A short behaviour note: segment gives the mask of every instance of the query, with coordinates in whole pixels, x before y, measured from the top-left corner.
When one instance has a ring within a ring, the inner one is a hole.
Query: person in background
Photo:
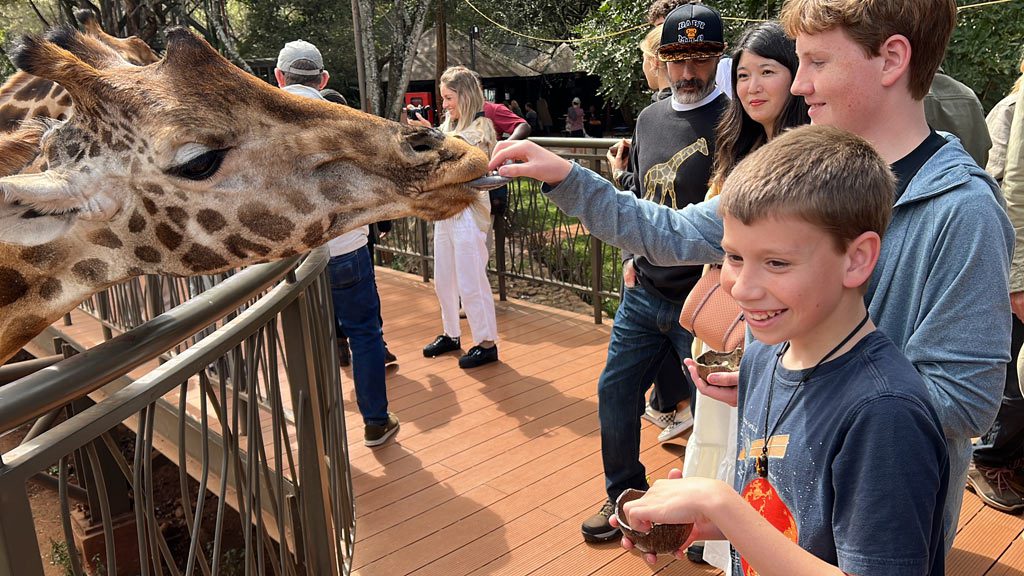
[[[942,72],[941,67],[935,76],[924,100],[926,120],[932,129],[951,133],[960,139],[963,146],[979,166],[985,167],[992,143],[985,121],[985,115],[981,103],[973,90],[967,86]]]
[[[524,105],[526,110],[524,118],[529,126],[531,133],[541,134],[541,132],[538,115],[532,103],[528,102]]]
[[[443,332],[423,349],[423,355],[430,358],[461,349],[459,309],[460,298],[469,323],[475,345],[459,358],[459,366],[465,369],[478,367],[498,360],[496,315],[491,290],[486,270],[488,255],[486,241],[491,227],[490,204],[487,192],[481,192],[478,200],[455,216],[434,223],[435,289],[441,309]],[[480,82],[475,73],[461,66],[447,68],[439,81],[444,115],[440,131],[460,137],[489,154],[497,141],[493,124],[484,117],[484,99]],[[418,120],[423,126],[429,126],[429,122]]]
[[[518,102],[513,98],[509,103],[509,108],[513,113],[521,118],[525,117],[524,116],[523,112]]]
[[[546,135],[550,135],[554,126],[553,121],[547,100],[542,94],[537,99],[537,103],[536,107],[538,115],[538,120],[541,127],[540,133]]]
[[[617,539],[619,531],[608,523],[616,498],[627,488],[647,489],[646,471],[640,459],[640,430],[645,401],[644,395],[671,348],[681,359],[689,356],[693,336],[677,323],[683,302],[703,270],[696,266],[660,267],[642,256],[623,252],[624,290],[612,330],[606,364],[598,382],[598,409],[601,426],[601,448],[607,499],[598,511],[583,522],[580,531],[587,542],[599,542]],[[665,63],[673,97],[653,103],[640,112],[629,156],[637,170],[630,193],[674,210],[702,200],[706,194],[715,146],[715,128],[729,101],[714,82],[719,57],[726,48],[720,14],[702,4],[683,4],[671,12],[663,25],[657,55]],[[677,394],[688,385],[685,376],[674,384]],[[688,409],[676,416],[690,418]]]
[[[1024,107],[1021,86],[1024,81],[1024,60],[1020,66],[1022,75],[1016,80],[1010,93],[991,110],[987,120],[993,144],[987,170],[1001,185],[1007,205],[1007,211],[1015,230],[1015,246],[1010,271],[1010,292],[1012,332],[1010,352],[1011,358],[1006,367],[1005,383],[998,413],[991,428],[974,447],[971,467],[968,472],[968,486],[986,505],[1001,511],[1014,513],[1024,509],[1024,408],[1018,367],[1020,352],[1024,343],[1024,223]]]
[[[567,111],[566,118],[566,128],[569,137],[578,138],[582,138],[586,136],[584,129],[584,112],[581,106],[581,101],[579,97],[573,97],[571,105]]]
[[[364,421],[364,446],[375,447],[381,445],[398,433],[400,426],[398,417],[389,411],[385,378],[385,348],[380,320],[380,301],[375,281],[374,269],[368,248],[368,226],[363,226],[328,241],[328,248],[331,256],[327,269],[330,281],[336,325],[342,329],[352,350],[353,372],[357,404]],[[320,93],[329,80],[329,74],[323,67],[322,54],[313,44],[299,39],[286,44],[279,54],[275,74],[278,85],[287,92],[301,97],[324,100]]]
[[[604,134],[604,121],[596,105],[590,105],[586,117],[586,126],[585,130],[588,136],[596,138],[601,138]]]
[[[328,88],[326,88],[320,91],[321,96],[326,100],[335,103],[347,106],[348,104],[347,100],[341,93],[336,90]]]

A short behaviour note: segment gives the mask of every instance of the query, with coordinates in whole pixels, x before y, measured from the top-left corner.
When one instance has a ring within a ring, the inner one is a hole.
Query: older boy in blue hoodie
[[[954,0],[785,0],[781,20],[796,40],[800,64],[792,90],[806,99],[813,123],[839,126],[866,138],[890,165],[897,178],[897,196],[876,267],[864,297],[872,317],[924,378],[943,428],[949,452],[950,483],[945,506],[946,549],[951,548],[971,453],[971,438],[983,435],[993,422],[1001,396],[1010,341],[1008,273],[1015,233],[1004,213],[1002,195],[992,179],[970,157],[955,137],[932,132],[925,119],[923,99],[942,58],[956,19]],[[529,176],[555,186],[548,197],[567,213],[578,218],[595,236],[660,265],[707,263],[721,260],[722,223],[716,199],[673,212],[619,192],[594,173],[529,144],[498,146],[490,164],[506,176]],[[735,376],[712,376],[702,393],[736,404]],[[523,162],[503,166],[508,159]]]

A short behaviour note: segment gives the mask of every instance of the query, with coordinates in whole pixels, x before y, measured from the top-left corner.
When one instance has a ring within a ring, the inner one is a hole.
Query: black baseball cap
[[[726,48],[723,35],[723,25],[719,13],[711,7],[697,3],[683,4],[671,11],[664,21],[660,46],[657,51],[659,59],[666,62],[695,58],[716,57],[722,55]]]

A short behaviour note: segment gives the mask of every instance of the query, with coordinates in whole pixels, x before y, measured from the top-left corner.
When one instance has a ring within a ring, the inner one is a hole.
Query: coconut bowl
[[[641,498],[646,492],[634,489],[628,489],[621,493],[616,502],[615,511],[621,531],[633,542],[636,548],[645,553],[660,554],[671,554],[680,548],[686,541],[693,528],[693,524],[653,524],[651,531],[641,532],[630,527],[628,517],[623,508],[626,503]]]
[[[710,350],[699,356],[695,361],[699,376],[706,382],[708,375],[717,372],[734,372],[739,370],[743,352],[742,348],[738,348],[730,352],[724,353]]]

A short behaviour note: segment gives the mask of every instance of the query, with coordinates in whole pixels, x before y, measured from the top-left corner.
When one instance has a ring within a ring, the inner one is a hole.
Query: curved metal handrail
[[[250,267],[188,301],[125,333],[61,362],[0,388],[0,432],[9,430],[49,412],[97,389],[172,348],[210,324],[212,319],[223,317],[283,278],[294,268],[300,257]]]

